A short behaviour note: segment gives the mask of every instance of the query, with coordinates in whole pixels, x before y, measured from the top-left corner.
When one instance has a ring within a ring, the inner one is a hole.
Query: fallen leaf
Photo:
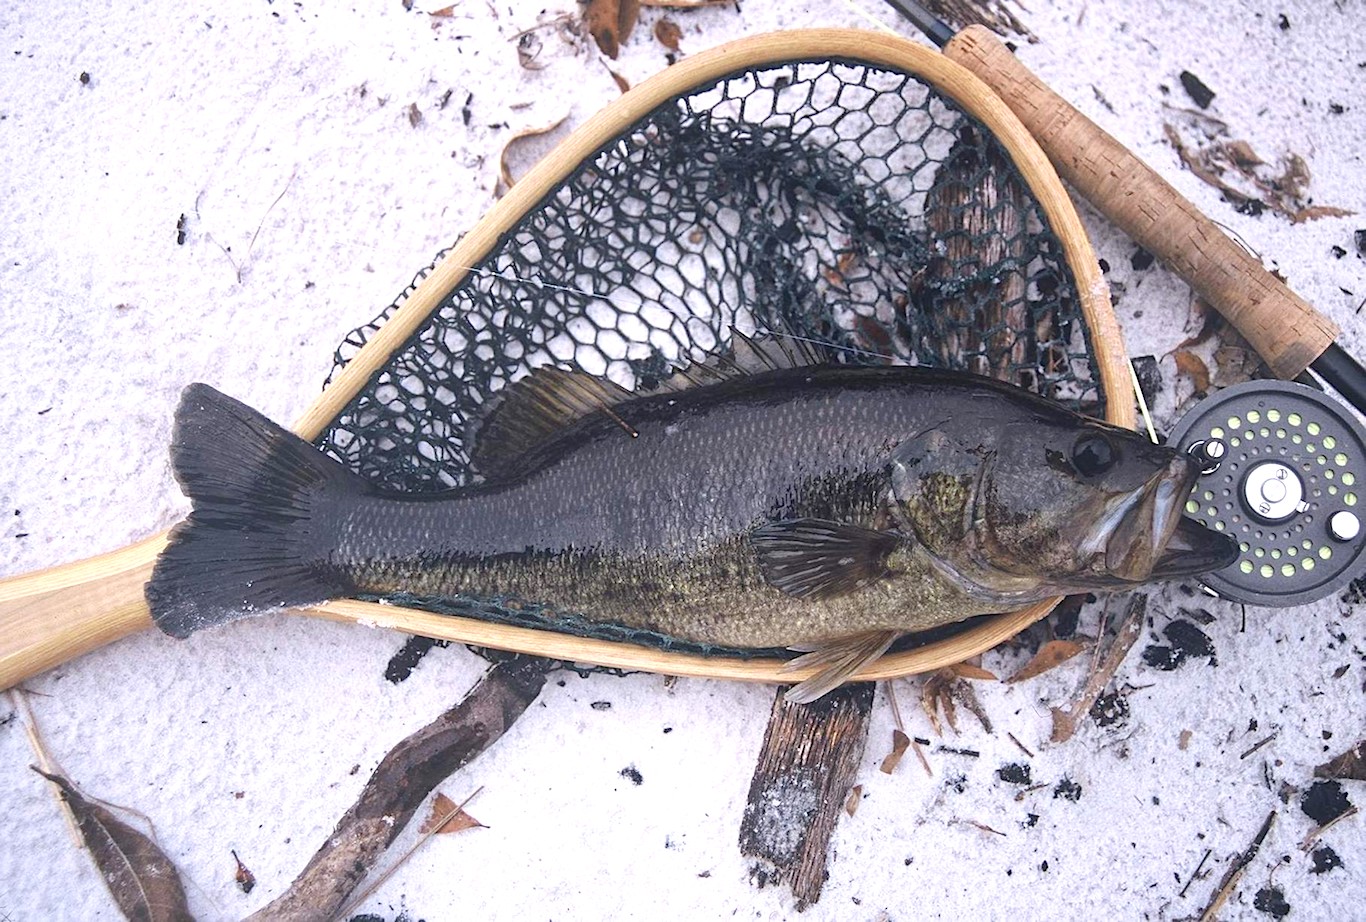
[[[121,912],[129,919],[150,922],[180,922],[191,919],[183,887],[174,866],[157,845],[146,836],[116,818],[104,807],[86,800],[64,776],[44,772],[35,767],[34,771],[58,786],[76,821],[81,835]]]
[[[1084,649],[1081,644],[1067,640],[1052,640],[1043,644],[1027,664],[1005,682],[1014,683],[1029,679],[1055,668],[1076,655]]]
[[[958,663],[948,668],[959,678],[987,681],[999,681],[998,677],[993,673],[981,667],[965,663]]]
[[[992,732],[992,725],[977,699],[972,687],[957,674],[958,666],[943,668],[927,678],[922,688],[921,704],[937,736],[943,734],[937,711],[943,710],[945,721],[954,732],[958,732],[956,720],[957,705],[961,704],[976,716],[988,733]],[[992,681],[998,680],[994,674],[981,670]],[[967,667],[969,674],[979,667]]]
[[[1363,740],[1337,757],[1326,763],[1317,767],[1314,772],[1316,777],[1334,779],[1348,779],[1366,781],[1366,740]]]
[[[1292,224],[1297,224],[1312,220],[1329,217],[1339,217],[1352,216],[1357,213],[1350,210],[1332,206],[1311,206],[1297,210],[1289,216]]]
[[[584,16],[584,23],[603,54],[613,59],[617,58],[621,43],[628,39],[638,18],[640,7],[640,0],[589,0]]]
[[[881,764],[880,769],[883,773],[892,774],[910,744],[910,737],[899,729],[893,729],[893,746],[891,751],[884,759]]]
[[[423,120],[423,116],[421,111],[415,102],[410,104],[406,112],[410,126],[416,128]]]
[[[845,808],[846,813],[851,817],[855,814],[862,796],[862,785],[855,785],[850,791],[846,799]]]
[[[630,90],[630,83],[624,76],[608,68],[608,72],[616,84],[620,92],[624,94]]]
[[[472,828],[488,828],[461,809],[444,794],[438,792],[434,800],[431,813],[418,830],[422,834],[434,833],[439,834],[455,833]]]
[[[1194,353],[1187,350],[1178,350],[1173,355],[1179,373],[1185,375],[1190,378],[1197,393],[1205,393],[1210,389],[1211,383],[1209,368],[1203,359]]]
[[[654,28],[654,35],[657,41],[670,50],[676,52],[680,51],[680,43],[682,36],[682,31],[678,24],[671,19],[665,17],[657,21]]]
[[[500,177],[505,189],[511,189],[516,181],[513,177],[508,161],[508,156],[513,147],[520,141],[550,133],[556,129],[568,119],[567,115],[546,126],[535,128],[525,129],[514,134],[505,144],[499,156]]]

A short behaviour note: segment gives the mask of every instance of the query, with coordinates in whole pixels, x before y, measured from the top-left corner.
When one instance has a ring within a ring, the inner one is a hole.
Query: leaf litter
[[[129,919],[138,922],[181,922],[194,919],[189,912],[183,885],[172,862],[150,838],[117,818],[106,808],[82,795],[66,777],[31,766],[33,770],[58,787],[64,800],[75,817],[80,834],[120,911]]]

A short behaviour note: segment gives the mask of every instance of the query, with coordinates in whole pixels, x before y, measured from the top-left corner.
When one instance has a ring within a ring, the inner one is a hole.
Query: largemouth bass
[[[559,612],[723,647],[800,649],[826,668],[791,692],[794,700],[812,700],[882,654],[900,635],[1077,591],[1115,589],[1217,569],[1236,559],[1235,542],[1180,515],[1199,470],[1186,456],[1117,427],[1079,415],[1011,385],[972,375],[914,368],[827,365],[774,370],[642,397],[582,374],[544,368],[512,387],[478,433],[474,459],[485,481],[434,495],[400,494],[379,489],[255,411],[203,384],[187,387],[176,415],[172,466],[194,509],[173,532],[145,592],[156,624],[177,638],[241,616],[364,592],[524,601]]]

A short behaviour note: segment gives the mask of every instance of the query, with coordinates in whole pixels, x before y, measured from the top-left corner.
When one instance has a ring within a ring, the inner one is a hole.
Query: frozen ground
[[[619,93],[596,50],[544,29],[539,71],[520,68],[514,35],[576,5],[466,2],[442,18],[394,1],[349,5],[297,2],[84,4],[56,1],[0,11],[0,197],[6,219],[0,227],[0,426],[1,574],[14,574],[107,551],[168,526],[186,510],[166,463],[171,408],[185,383],[204,380],[288,422],[318,391],[340,337],[384,307],[420,267],[492,204],[498,152],[511,133],[568,115],[577,124]],[[1301,610],[1247,610],[1177,593],[1152,599],[1151,625],[1117,679],[1130,688],[1128,719],[1050,746],[1048,708],[1069,696],[1085,674],[1084,656],[1030,683],[976,687],[995,732],[967,717],[944,742],[977,758],[928,749],[932,778],[909,756],[893,776],[876,771],[890,744],[891,714],[879,692],[856,815],[840,822],[824,898],[805,918],[1182,918],[1198,911],[1271,810],[1281,815],[1224,914],[1258,919],[1255,894],[1279,887],[1294,919],[1349,919],[1366,904],[1366,825],[1353,816],[1323,837],[1345,866],[1317,875],[1299,842],[1315,825],[1298,806],[1314,767],[1366,735],[1364,613],[1335,598]],[[239,919],[286,888],[388,748],[459,698],[485,666],[462,649],[436,650],[403,685],[386,683],[383,668],[403,638],[357,627],[280,617],[235,625],[179,643],[148,632],[56,669],[27,685],[49,749],[86,792],[147,813],[202,919]],[[385,919],[794,918],[786,892],[753,887],[735,839],[772,692],[730,683],[563,675],[490,753],[442,787],[456,800],[483,786],[469,810],[490,828],[432,841],[362,908]],[[1295,289],[1345,327],[1345,345],[1366,354],[1366,268],[1352,232],[1366,225],[1365,11],[1360,3],[1037,1],[1021,16],[1041,41],[1019,48],[1024,61],[1277,266]],[[118,915],[87,855],[74,847],[16,719],[0,724],[0,918],[97,920]],[[1358,213],[1301,224],[1239,214],[1180,166],[1161,128],[1187,100],[1177,78],[1188,69],[1217,93],[1210,111],[1269,160],[1295,151],[1309,164],[1314,200]],[[1189,291],[1159,268],[1132,269],[1132,245],[1082,209],[1115,281],[1131,354],[1165,354],[1187,335]],[[746,2],[742,7],[675,13],[685,53],[772,28],[893,21],[880,4]],[[1158,672],[1139,655],[1183,605],[1204,608],[1217,657]],[[614,68],[635,83],[666,65],[649,10]],[[912,679],[896,683],[912,736],[933,738]],[[998,768],[1027,762],[1035,788],[1002,782]],[[249,896],[235,886],[233,848],[259,881]],[[998,651],[983,666],[1006,675],[1020,657]]]

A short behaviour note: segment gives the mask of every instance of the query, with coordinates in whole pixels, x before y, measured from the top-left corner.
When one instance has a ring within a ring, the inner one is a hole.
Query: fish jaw
[[[1094,529],[1088,541],[1097,546],[1104,542],[1104,569],[1119,582],[1137,583],[1199,574],[1227,566],[1237,559],[1238,545],[1229,537],[1211,530],[1182,515],[1183,507],[1200,472],[1198,466],[1185,455],[1178,455],[1140,490],[1116,500]]]

